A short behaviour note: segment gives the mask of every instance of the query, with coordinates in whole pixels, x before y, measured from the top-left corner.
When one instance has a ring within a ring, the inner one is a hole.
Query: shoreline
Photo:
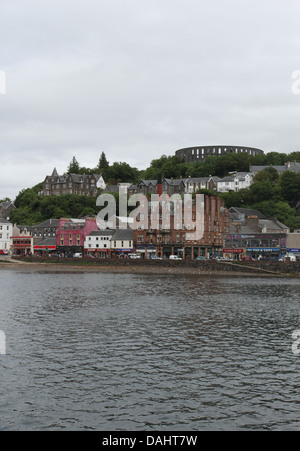
[[[239,268],[234,268],[234,270],[226,271],[221,269],[205,270],[199,268],[187,266],[185,267],[172,267],[160,265],[158,266],[141,266],[137,265],[131,266],[116,264],[88,265],[56,263],[13,261],[0,261],[0,271],[30,272],[43,273],[61,273],[59,274],[82,273],[126,274],[141,275],[193,275],[213,277],[227,277],[270,278],[279,277],[291,279],[300,279],[300,274],[264,272],[265,271],[239,271]]]

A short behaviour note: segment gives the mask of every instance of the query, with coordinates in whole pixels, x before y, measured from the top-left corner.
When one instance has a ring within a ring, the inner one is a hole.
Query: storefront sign
[[[279,248],[247,248],[247,252],[279,252],[282,250]]]

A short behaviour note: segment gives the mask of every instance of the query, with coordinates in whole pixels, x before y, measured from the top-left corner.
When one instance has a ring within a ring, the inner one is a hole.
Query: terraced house
[[[134,234],[134,251],[143,258],[151,258],[156,257],[169,258],[172,254],[184,259],[193,260],[199,257],[212,257],[222,251],[225,235],[229,233],[229,214],[227,210],[224,206],[224,202],[219,197],[205,196],[204,201],[203,236],[199,239],[194,235],[193,230],[186,226],[187,221],[197,222],[197,214],[195,201],[192,201],[190,207],[186,208],[182,205],[182,212],[174,210],[171,204],[170,221],[166,228],[163,224],[162,204],[159,213],[156,206],[152,209],[154,203],[150,203],[147,224],[145,228],[142,221],[146,218],[140,217],[141,222],[135,227]],[[152,227],[154,216],[156,217],[156,227]]]

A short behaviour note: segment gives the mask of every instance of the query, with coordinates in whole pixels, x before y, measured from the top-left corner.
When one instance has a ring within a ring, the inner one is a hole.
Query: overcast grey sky
[[[164,154],[171,155],[179,148],[197,145],[226,144],[257,147],[266,151],[291,152],[299,149],[300,96],[292,93],[292,73],[300,67],[300,0],[30,0],[0,0],[0,36],[1,46],[0,69],[6,73],[6,95],[0,95],[0,138],[1,160],[0,199],[7,196],[14,198],[20,190],[37,184],[56,167],[59,173],[64,173],[74,154],[82,166],[96,167],[101,151],[105,152],[110,162],[125,161],[141,169],[149,166],[151,160]]]

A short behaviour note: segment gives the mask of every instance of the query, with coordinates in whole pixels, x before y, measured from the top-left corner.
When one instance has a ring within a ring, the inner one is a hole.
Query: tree
[[[300,198],[300,174],[295,173],[290,171],[286,171],[281,175],[279,179],[279,183],[281,188],[282,197],[289,202],[290,206],[295,207],[296,207],[297,204]]]
[[[79,174],[80,170],[80,166],[75,156],[74,156],[68,168],[68,173],[71,174]]]
[[[269,167],[261,171],[255,176],[253,181],[255,182],[260,181],[268,180],[275,183],[276,182],[278,181],[279,176],[278,172],[275,168],[271,167]]]
[[[109,163],[106,157],[106,154],[103,152],[102,151],[99,161],[98,166],[99,170],[100,170],[104,171],[102,170],[109,168]]]

